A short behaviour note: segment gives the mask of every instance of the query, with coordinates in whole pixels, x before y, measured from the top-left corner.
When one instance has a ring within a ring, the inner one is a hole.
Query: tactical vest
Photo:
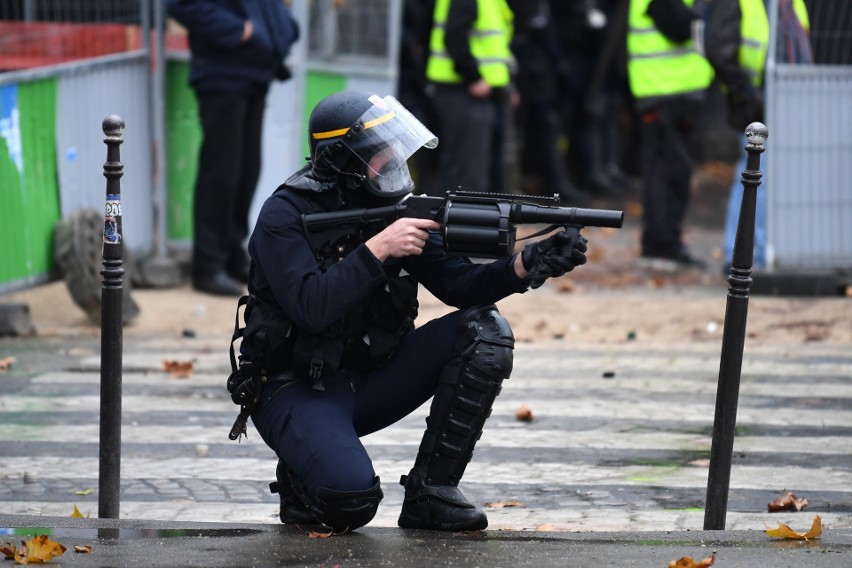
[[[685,95],[702,95],[712,82],[714,75],[711,65],[697,50],[692,39],[682,43],[676,43],[670,40],[657,29],[652,18],[646,13],[651,0],[630,0],[627,41],[628,63],[628,76],[631,90],[640,108],[652,106],[654,102],[674,96]],[[687,6],[693,6],[693,0],[683,0]]]
[[[242,332],[241,360],[251,362],[254,367],[270,373],[281,371],[294,371],[300,376],[309,376],[317,390],[323,390],[323,380],[340,368],[364,371],[378,367],[394,356],[402,338],[413,329],[418,308],[417,293],[418,284],[412,275],[401,275],[401,264],[390,262],[385,265],[387,276],[385,287],[372,290],[370,295],[351,309],[339,320],[320,333],[309,333],[294,326],[275,300],[262,298],[250,291],[244,315],[245,326]],[[350,238],[337,243],[327,243],[313,251],[322,270],[326,270],[354,250],[361,242]],[[307,193],[293,191],[308,204],[310,212],[321,211]],[[292,189],[285,185],[276,190]]]
[[[469,37],[470,51],[477,61],[480,75],[491,87],[506,87],[510,80],[509,68],[512,58],[509,46],[512,32],[511,22],[513,14],[504,0],[477,0],[477,16]],[[463,78],[455,71],[453,61],[446,50],[445,37],[445,26],[451,0],[436,0],[432,30],[430,38],[430,54],[427,64],[426,75],[429,80],[442,83],[461,83]]]

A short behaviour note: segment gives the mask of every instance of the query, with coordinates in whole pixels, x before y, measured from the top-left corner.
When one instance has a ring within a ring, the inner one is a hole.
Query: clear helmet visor
[[[349,129],[342,139],[342,143],[364,164],[369,188],[373,193],[388,197],[402,195],[411,191],[413,185],[406,161],[420,148],[434,149],[438,142],[438,138],[392,96],[381,97],[375,96],[370,99],[374,104]]]

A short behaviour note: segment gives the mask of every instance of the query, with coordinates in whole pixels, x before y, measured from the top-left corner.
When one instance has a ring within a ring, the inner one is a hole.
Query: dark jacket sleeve
[[[249,245],[249,251],[255,264],[254,287],[263,298],[271,295],[297,327],[312,333],[319,333],[341,318],[353,307],[368,296],[375,287],[383,286],[387,277],[382,265],[362,243],[342,261],[334,264],[323,273],[308,243],[301,222],[301,212],[294,203],[280,194],[276,194],[264,203]]]
[[[225,49],[234,49],[239,46],[247,17],[231,10],[221,4],[207,0],[168,0],[167,7],[169,15],[177,21],[193,34],[197,34],[209,43]]]
[[[432,234],[421,255],[406,257],[404,264],[406,270],[416,278],[428,290],[445,304],[462,309],[473,306],[492,304],[514,293],[521,293],[527,290],[529,283],[519,278],[515,272],[512,259],[500,259],[487,263],[474,263],[463,257],[447,255],[443,249],[441,236]]]
[[[717,76],[730,90],[739,92],[747,89],[751,86],[749,74],[739,65],[739,50],[741,42],[741,21],[742,17],[739,0],[714,0],[705,28],[704,40],[706,57],[714,68]]]
[[[256,93],[265,92],[267,85],[277,76],[282,79],[283,60],[299,35],[299,26],[281,0],[168,0],[168,13],[186,27],[191,51],[190,68],[190,85],[198,91]],[[253,28],[252,36],[245,42],[241,41],[246,20],[251,21]]]
[[[672,41],[678,43],[683,43],[691,38],[691,25],[693,20],[697,19],[698,15],[681,0],[652,0],[647,9],[647,15],[653,19],[656,27],[662,34]]]
[[[465,84],[472,84],[481,78],[476,60],[471,52],[470,47],[469,37],[478,14],[476,0],[451,0],[445,27],[445,44],[447,51],[454,63],[455,70],[462,78]]]

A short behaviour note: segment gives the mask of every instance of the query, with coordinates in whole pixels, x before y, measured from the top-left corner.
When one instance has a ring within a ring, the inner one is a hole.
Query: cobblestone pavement
[[[564,342],[518,345],[513,375],[506,383],[461,486],[470,499],[487,510],[491,529],[592,531],[697,530],[702,528],[720,345],[709,343],[652,346],[630,343],[568,347]],[[223,388],[229,365],[222,346],[187,338],[164,341],[137,339],[124,345],[121,518],[167,521],[276,522],[277,500],[267,489],[274,475],[275,458],[253,430],[240,444],[226,438],[237,412]],[[743,369],[727,522],[728,529],[763,529],[784,522],[804,531],[818,513],[827,528],[852,529],[852,351],[848,346],[810,344],[807,349],[762,347],[747,351]],[[69,516],[76,505],[84,515],[98,515],[99,343],[96,337],[4,339],[3,350],[16,356],[15,366],[0,375],[0,508],[7,514]],[[394,527],[402,497],[397,479],[410,468],[424,427],[425,407],[392,427],[365,438],[386,496],[371,527]],[[783,495],[786,489],[811,503],[803,512],[767,513],[767,503]],[[193,361],[194,372],[188,379],[173,378],[162,369],[165,360]],[[532,422],[517,421],[515,413],[524,404],[533,414]]]

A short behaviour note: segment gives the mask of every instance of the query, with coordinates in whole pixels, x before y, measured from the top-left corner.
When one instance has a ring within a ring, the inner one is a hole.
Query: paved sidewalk
[[[83,566],[621,566],[662,567],[684,555],[700,560],[716,551],[717,567],[849,567],[852,556],[852,359],[849,299],[779,301],[754,298],[742,375],[726,531],[702,532],[725,294],[717,285],[680,289],[628,285],[620,280],[612,291],[592,292],[598,279],[577,280],[582,290],[566,301],[557,285],[501,307],[519,331],[514,365],[461,486],[466,495],[489,514],[489,529],[481,534],[443,535],[398,530],[395,525],[403,493],[396,481],[411,467],[425,423],[426,407],[388,429],[365,438],[386,495],[375,520],[366,528],[341,538],[309,538],[303,531],[277,523],[277,497],[267,492],[277,461],[252,429],[240,444],[226,438],[237,412],[224,391],[233,300],[218,301],[185,291],[139,291],[144,307],[139,323],[125,330],[120,520],[97,519],[100,339],[97,328],[82,324],[53,286],[27,294],[42,335],[0,340],[0,359],[12,355],[16,362],[0,376],[0,526],[7,534],[0,541],[19,541],[27,534],[48,532],[65,546],[92,543],[94,555],[65,554],[58,563]],[[825,529],[820,540],[803,542],[770,540],[763,531],[781,522],[805,532],[818,514]],[[787,491],[809,500],[801,512],[767,513],[767,504]],[[176,379],[162,369],[164,361],[192,362],[192,376]],[[534,414],[531,422],[518,421],[514,414],[523,404]],[[440,315],[433,304],[423,302],[422,319]],[[88,518],[70,519],[75,506]]]
[[[568,349],[558,342],[518,346],[513,376],[506,384],[461,486],[468,496],[488,512],[491,530],[618,531],[694,531],[702,528],[719,350],[713,343],[654,347],[628,343]],[[154,338],[124,347],[121,517],[135,520],[249,523],[275,523],[276,502],[266,486],[273,478],[275,459],[253,431],[239,444],[226,438],[237,408],[223,395],[228,362],[220,350],[194,346],[192,339],[175,340],[167,350]],[[728,529],[762,530],[781,521],[807,528],[816,513],[832,529],[852,529],[852,352],[842,346],[822,345],[800,350],[764,348],[750,351],[744,364],[727,521]],[[97,515],[98,461],[99,360],[95,337],[60,340],[14,339],[3,344],[19,359],[12,371],[2,375],[4,390],[0,398],[0,421],[4,434],[0,443],[0,501],[4,513],[65,517],[77,506],[84,514]],[[424,427],[425,407],[393,427],[364,438],[387,494],[371,527],[394,527],[403,492],[396,482],[410,467]],[[808,499],[810,506],[800,513],[767,513],[766,505],[788,490]],[[172,378],[161,368],[165,359],[193,362],[194,373],[186,379]],[[533,412],[533,422],[517,421],[514,413],[523,404]]]
[[[36,530],[70,549],[53,563],[83,567],[246,567],[287,566],[431,568],[435,567],[494,568],[573,568],[624,567],[665,568],[671,562],[686,556],[697,561],[713,556],[716,566],[727,568],[848,568],[852,555],[852,530],[828,530],[819,541],[769,541],[760,531],[634,532],[602,533],[487,531],[480,533],[451,534],[368,527],[339,538],[310,538],[297,528],[271,525],[190,523],[97,519],[72,519],[0,515],[0,526],[47,527]],[[26,538],[35,531],[29,528],[0,537],[0,541]],[[74,554],[73,546],[91,545],[92,554]]]

